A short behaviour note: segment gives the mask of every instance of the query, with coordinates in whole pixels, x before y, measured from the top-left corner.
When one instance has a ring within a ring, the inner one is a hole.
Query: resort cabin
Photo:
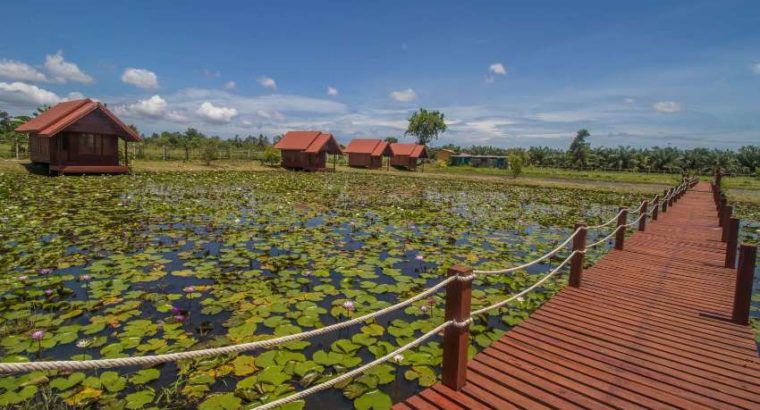
[[[443,149],[438,149],[435,153],[436,160],[443,161],[448,164],[450,160],[450,158],[454,155],[457,153],[453,151],[448,149],[445,149],[441,148]]]
[[[333,170],[337,162],[337,155],[343,154],[340,146],[332,135],[318,131],[291,131],[284,134],[281,140],[273,146],[281,151],[281,167],[296,170],[316,171],[325,170],[327,163],[326,158],[327,154],[333,154]]]
[[[400,143],[392,143],[390,146],[391,152],[390,165],[396,167],[405,168],[411,170],[415,170],[418,164],[420,159],[428,158],[427,151],[424,145]]]
[[[508,163],[506,156],[486,155],[473,155],[464,153],[451,156],[450,163],[453,166],[461,166],[484,167],[498,168],[503,169],[507,167]]]
[[[383,167],[383,157],[388,157],[391,155],[390,144],[380,139],[354,139],[349,143],[344,152],[348,154],[348,165],[352,167],[361,167],[371,169],[377,169]]]
[[[32,163],[47,164],[49,172],[61,174],[70,173],[129,173],[127,151],[127,143],[141,141],[140,136],[108,110],[104,104],[87,99],[59,103],[18,127],[15,131],[29,133],[29,150]],[[124,160],[120,164],[119,153],[119,140],[124,140]]]

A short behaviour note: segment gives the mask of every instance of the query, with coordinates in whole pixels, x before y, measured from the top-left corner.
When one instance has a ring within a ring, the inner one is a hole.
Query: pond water
[[[0,175],[0,263],[2,267],[0,349],[5,361],[107,358],[166,353],[259,340],[321,327],[373,311],[405,299],[441,281],[452,263],[487,268],[512,266],[535,258],[557,245],[572,232],[572,224],[581,218],[594,225],[613,216],[618,206],[637,203],[644,199],[635,194],[518,187],[492,183],[362,174],[318,174],[213,172],[146,174],[112,177],[51,178],[22,175]],[[255,406],[312,386],[396,349],[443,322],[442,293],[369,323],[262,351],[168,364],[151,369],[132,368],[64,374],[38,373],[0,378],[0,404],[25,408],[34,401],[50,408],[96,405],[105,408],[209,408]],[[436,338],[405,354],[402,362],[384,364],[353,380],[288,408],[365,408],[398,401],[437,381],[441,357],[440,340]],[[528,315],[565,283],[562,276],[513,305],[478,319],[472,327],[472,353],[482,349]],[[558,263],[556,259],[515,274],[477,279],[473,293],[473,308],[493,303],[527,286]],[[36,330],[44,332],[39,341],[30,337]],[[603,247],[590,257],[591,262],[604,251]]]

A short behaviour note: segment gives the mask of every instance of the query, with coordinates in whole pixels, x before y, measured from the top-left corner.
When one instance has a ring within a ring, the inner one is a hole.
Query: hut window
[[[79,153],[82,154],[97,155],[101,153],[102,149],[102,140],[99,135],[89,134],[80,134],[79,139]]]

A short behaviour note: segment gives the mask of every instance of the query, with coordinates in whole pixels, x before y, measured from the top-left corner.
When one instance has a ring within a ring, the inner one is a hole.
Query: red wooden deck
[[[646,232],[637,232],[626,240],[625,251],[612,251],[584,273],[581,288],[567,287],[493,345],[479,353],[468,365],[467,382],[459,392],[438,384],[396,405],[393,409],[539,409],[608,408],[760,409],[760,362],[750,328],[730,322],[735,276],[735,270],[723,268],[725,246],[721,241],[715,208],[708,184],[702,182],[656,221],[650,221]]]
[[[116,165],[51,165],[49,170],[64,174],[88,174],[92,173],[97,174],[115,174],[128,173],[130,169],[126,166]]]

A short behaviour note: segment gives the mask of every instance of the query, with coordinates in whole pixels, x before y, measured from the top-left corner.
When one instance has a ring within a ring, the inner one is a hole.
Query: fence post
[[[752,294],[752,290],[757,252],[757,245],[742,244],[740,248],[739,259],[739,264],[737,272],[733,310],[732,315],[732,321],[738,324],[747,325],[749,321],[749,314]]]
[[[615,239],[615,243],[614,247],[618,250],[624,250],[625,231],[626,229],[623,225],[627,224],[628,209],[621,209],[618,217],[617,224],[617,230]]]
[[[723,209],[722,220],[720,225],[723,229],[722,228],[721,241],[726,242],[728,234],[728,225],[729,221],[733,215],[733,206],[727,204]]]
[[[573,287],[580,287],[581,283],[584,259],[584,254],[586,246],[587,230],[586,225],[581,222],[575,223],[575,229],[577,233],[573,239],[573,245],[572,250],[579,252],[574,254],[571,263],[571,267],[569,279],[569,285]]]
[[[667,198],[669,194],[670,190],[665,190],[662,203],[662,212],[665,213],[667,212],[668,204],[669,202]]]
[[[731,217],[728,221],[725,228],[726,236],[726,249],[725,268],[736,268],[736,255],[738,243],[738,238],[740,223],[740,219]]]
[[[639,221],[639,228],[638,226],[639,231],[645,231],[646,227],[647,216],[648,210],[648,201],[644,200],[642,204],[640,214],[641,217]]]
[[[653,207],[652,212],[652,220],[656,221],[658,218],[659,206],[659,195],[656,195],[652,204]]]
[[[674,199],[676,195],[676,191],[674,187],[672,190],[671,188],[671,193],[670,197],[668,201],[668,206],[671,207],[672,207],[674,203]]]
[[[455,326],[447,326],[444,331],[443,346],[442,383],[453,390],[460,390],[465,383],[470,330],[468,326],[461,327]],[[445,320],[453,320],[459,322],[464,322],[470,318],[471,302],[471,281],[454,280],[447,285],[446,295]],[[457,264],[448,269],[448,276],[468,276],[472,274],[472,269]]]

